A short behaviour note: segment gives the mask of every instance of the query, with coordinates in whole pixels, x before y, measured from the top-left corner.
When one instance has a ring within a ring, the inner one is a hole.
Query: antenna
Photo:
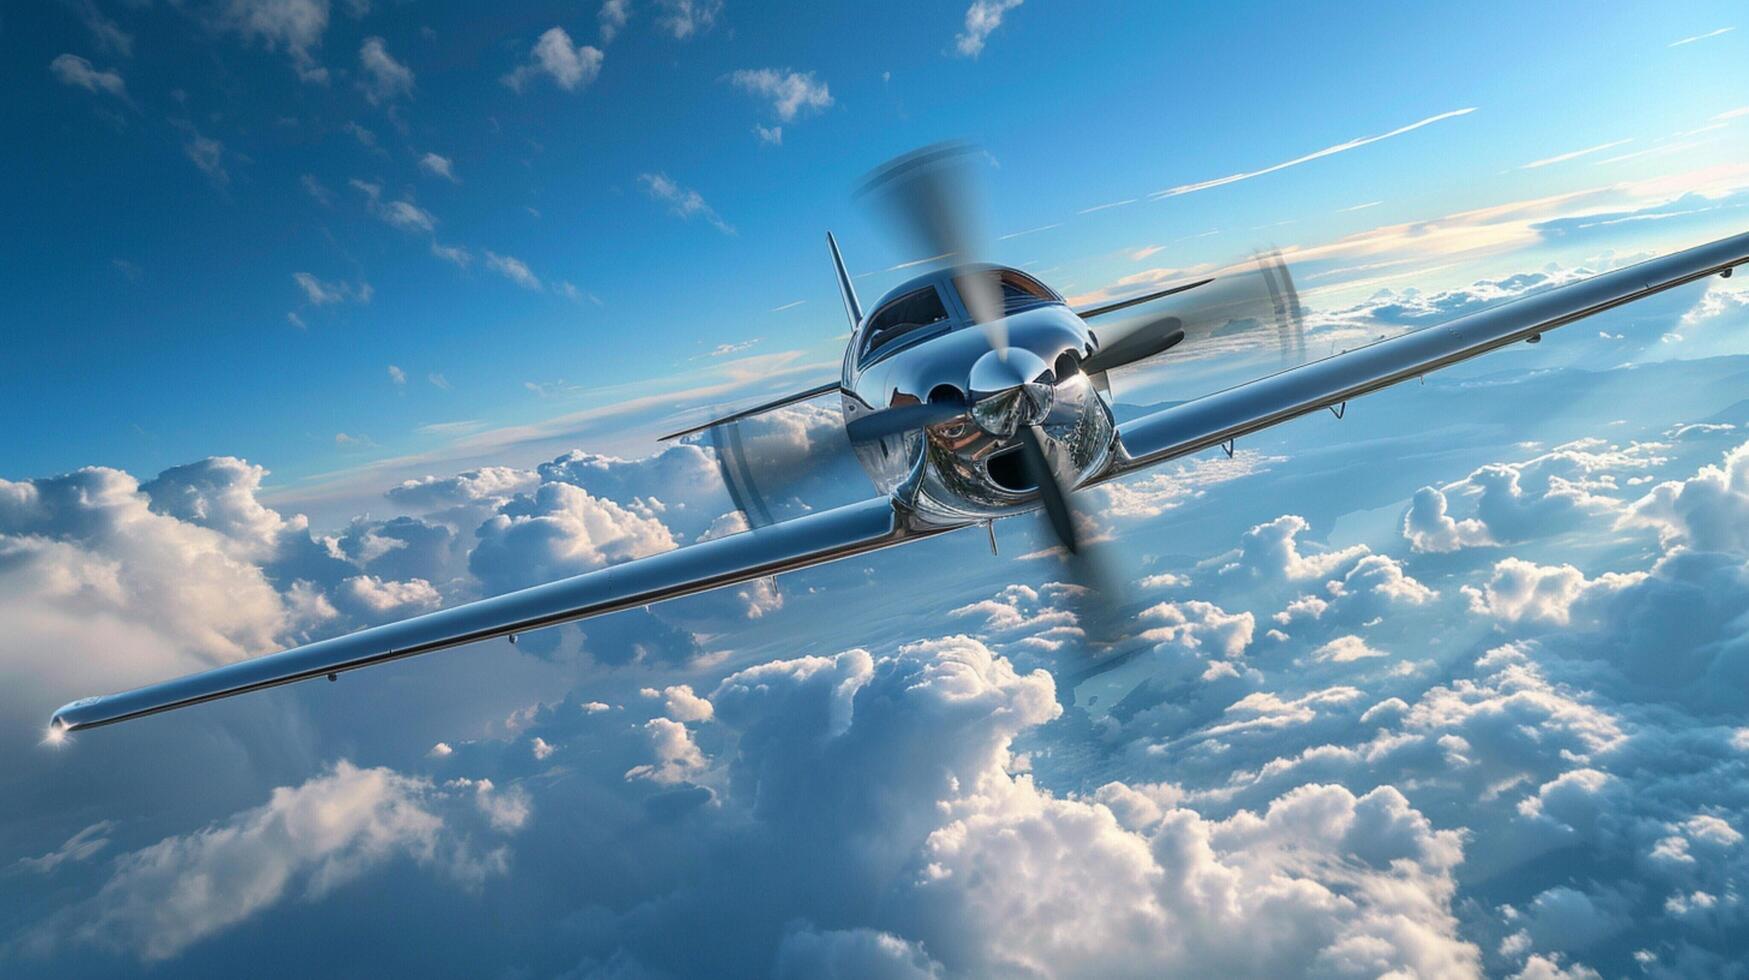
[[[862,310],[835,238],[828,230],[827,239],[831,252],[847,315],[853,330],[857,327],[862,318]]]

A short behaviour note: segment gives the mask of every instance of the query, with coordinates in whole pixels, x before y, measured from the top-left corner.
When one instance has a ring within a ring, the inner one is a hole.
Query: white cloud
[[[184,155],[217,186],[223,187],[229,184],[230,176],[224,164],[226,152],[222,142],[201,134],[190,122],[179,125],[185,136],[183,147]]]
[[[76,0],[72,5],[80,19],[91,33],[93,40],[100,49],[128,58],[132,53],[133,37],[120,27],[117,22],[103,14],[92,0]]]
[[[105,849],[112,841],[108,835],[115,827],[114,821],[104,820],[85,827],[69,838],[58,848],[41,856],[20,858],[14,867],[42,874],[51,874],[64,864],[76,864],[89,860]]]
[[[319,47],[328,24],[329,0],[223,0],[211,10],[210,23],[219,30],[237,34],[247,41],[259,41],[269,50],[285,50],[291,57],[294,69],[302,81],[324,85],[328,79],[328,70],[316,64],[314,50]]]
[[[294,283],[302,290],[310,304],[318,306],[337,304],[352,301],[368,303],[375,292],[368,283],[324,282],[308,272],[298,272],[293,274]]]
[[[1006,13],[1022,4],[1025,0],[973,0],[964,15],[964,31],[955,37],[957,51],[962,57],[977,58],[981,53],[988,38],[1001,24]]]
[[[1334,551],[1302,555],[1296,536],[1310,527],[1303,517],[1289,514],[1253,527],[1242,536],[1239,548],[1219,570],[1222,575],[1243,573],[1262,578],[1298,581],[1332,575],[1340,568],[1371,552],[1366,545],[1356,545]]]
[[[374,105],[393,101],[398,98],[411,96],[415,83],[413,72],[389,54],[382,38],[373,36],[365,39],[360,49],[359,56],[363,77],[360,82],[360,87],[367,99]]]
[[[682,723],[666,718],[654,718],[645,723],[644,727],[657,761],[652,764],[641,764],[630,769],[624,774],[627,780],[643,779],[658,783],[671,785],[688,781],[703,772],[707,764],[705,757],[693,740],[690,732]]]
[[[1704,33],[1685,37],[1670,43],[1666,46],[1672,48],[1723,35],[1734,30],[1735,26],[1729,26]]]
[[[392,384],[398,387],[404,387],[406,383],[406,374],[401,368],[391,363],[387,368],[387,372]]]
[[[333,597],[334,603],[365,621],[390,622],[437,609],[442,603],[442,597],[428,581],[421,579],[406,581],[385,581],[369,574],[348,578],[340,584]]]
[[[0,652],[0,663],[15,680],[3,700],[36,705],[102,690],[128,687],[270,651],[290,623],[290,610],[251,558],[263,550],[262,538],[273,533],[265,514],[253,513],[234,490],[259,478],[260,471],[238,461],[220,461],[220,468],[168,473],[158,495],[168,513],[161,513],[133,477],[113,469],[89,468],[59,477],[23,482],[0,481],[0,617],[12,639]],[[31,651],[56,650],[50,661],[31,661]],[[176,513],[199,514],[212,528],[183,520]]]
[[[438,868],[465,885],[504,870],[502,851],[479,854],[440,816],[444,796],[427,781],[382,768],[360,769],[344,761],[301,785],[277,788],[268,802],[192,834],[168,838],[117,859],[113,875],[95,895],[34,939],[40,943],[72,940],[135,953],[146,962],[165,961],[192,944],[234,926],[282,902],[291,893],[317,899],[394,858],[404,856]]]
[[[661,13],[657,19],[658,26],[677,40],[687,40],[710,29],[714,25],[723,5],[722,0],[657,0]]]
[[[1749,552],[1749,442],[1728,451],[1722,464],[1704,466],[1690,479],[1661,482],[1630,506],[1619,522],[1624,526],[1654,528],[1667,545],[1685,544],[1695,548],[1740,553]]]
[[[415,511],[430,511],[485,502],[495,508],[518,494],[532,492],[541,481],[535,472],[511,467],[484,467],[446,478],[432,476],[405,481],[387,491],[385,496],[399,506],[410,508]]]
[[[612,41],[628,22],[630,13],[630,0],[604,0],[598,14],[598,24],[603,45]]]
[[[1473,518],[1458,520],[1448,514],[1448,498],[1444,492],[1434,487],[1424,487],[1416,492],[1404,516],[1403,535],[1415,552],[1440,553],[1493,544],[1486,527],[1481,521]]]
[[[1352,635],[1345,635],[1330,641],[1317,649],[1312,655],[1315,660],[1343,663],[1388,656],[1386,652],[1372,648],[1360,637]]]
[[[813,72],[799,73],[789,69],[762,68],[737,70],[728,77],[732,83],[747,92],[770,100],[772,110],[782,122],[791,122],[804,110],[817,112],[833,105],[833,99],[826,84],[815,79]]]
[[[430,247],[433,255],[458,266],[464,268],[472,261],[472,255],[466,248],[459,246],[443,245],[433,241]]]
[[[450,181],[454,183],[461,183],[453,171],[453,163],[451,159],[440,155],[434,152],[428,152],[420,158],[419,166],[423,171]]]
[[[821,978],[878,978],[882,980],[938,980],[945,975],[940,964],[931,959],[920,944],[909,942],[889,933],[865,928],[821,931],[809,926],[785,934],[779,946],[772,975],[777,980],[817,980]]]
[[[523,288],[531,290],[540,290],[542,285],[540,280],[523,261],[513,256],[501,255],[488,250],[485,253],[487,267],[499,273]]]
[[[610,500],[595,498],[581,488],[566,484],[546,483],[531,496],[515,498],[478,529],[479,543],[470,559],[470,568],[488,590],[494,593],[548,581],[633,558],[673,549],[677,543],[659,520],[640,516]]]
[[[753,131],[760,142],[772,145],[782,145],[783,139],[783,126],[766,127],[755,123]]]
[[[62,83],[82,88],[90,92],[103,92],[125,101],[128,97],[122,76],[115,70],[98,71],[89,60],[75,55],[65,53],[56,57],[49,65],[51,73]]]
[[[564,91],[574,91],[580,87],[587,87],[600,73],[604,58],[603,52],[594,46],[574,44],[570,36],[563,28],[555,26],[544,32],[533,46],[528,62],[502,77],[501,82],[520,94],[532,76],[543,73]]]
[[[1463,587],[1472,612],[1514,623],[1528,621],[1564,626],[1572,622],[1576,613],[1583,615],[1588,604],[1594,605],[1646,578],[1646,572],[1606,573],[1590,579],[1573,565],[1543,566],[1511,556],[1496,563],[1491,577],[1481,588]]]
[[[373,214],[388,224],[409,232],[433,233],[437,219],[429,212],[406,199],[384,202],[381,185],[354,178],[348,182],[351,186],[365,195],[367,208]]]
[[[714,713],[713,707],[708,699],[697,696],[689,685],[677,685],[665,688],[662,693],[664,700],[664,710],[671,719],[682,722],[699,722],[711,719]]]
[[[734,228],[726,223],[705,201],[697,191],[681,187],[662,173],[646,173],[639,176],[639,183],[651,197],[669,205],[671,213],[687,220],[697,216],[703,218],[714,227],[726,234],[735,234]]]
[[[1522,165],[1519,169],[1524,170],[1538,169],[1555,164],[1561,163],[1607,150],[1633,142],[1632,138],[1626,138],[1563,153],[1557,155],[1539,159]]]
[[[1176,196],[1213,188],[1261,176],[1392,138],[1444,120],[1464,116],[1476,110],[1472,107],[1438,114],[1378,135],[1357,138],[1299,157],[1254,171],[1237,173],[1225,177],[1189,184],[1180,185],[1153,193],[1154,198]]]

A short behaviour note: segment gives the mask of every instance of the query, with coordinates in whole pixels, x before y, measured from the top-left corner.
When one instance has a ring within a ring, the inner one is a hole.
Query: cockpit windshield
[[[1003,316],[1044,304],[1059,302],[1055,294],[1032,278],[1015,270],[1003,268],[963,273],[955,277],[955,285],[963,299],[970,303],[973,295],[990,295],[991,286],[999,287]]]
[[[871,315],[868,320],[865,356],[872,353],[917,330],[947,320],[948,313],[935,287],[931,285],[895,298]]]

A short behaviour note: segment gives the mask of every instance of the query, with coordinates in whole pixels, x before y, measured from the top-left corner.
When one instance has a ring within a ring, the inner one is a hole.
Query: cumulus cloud
[[[1006,13],[1021,5],[1025,0],[974,0],[967,9],[964,16],[964,31],[955,37],[956,50],[961,56],[975,59],[981,54],[988,38],[1001,24]]]
[[[801,112],[817,112],[833,105],[833,100],[826,83],[816,80],[813,72],[797,72],[790,69],[761,68],[736,70],[729,77],[731,83],[749,93],[769,100],[772,110],[779,119],[786,123],[794,121]]]
[[[644,730],[647,734],[656,759],[654,763],[638,765],[627,771],[624,777],[628,780],[643,779],[662,784],[669,785],[686,782],[704,771],[707,764],[705,757],[693,740],[691,734],[682,723],[668,718],[655,718],[645,723]]]
[[[1369,553],[1370,549],[1363,544],[1333,551],[1302,554],[1297,538],[1311,526],[1304,518],[1289,514],[1253,527],[1242,536],[1238,550],[1220,569],[1221,575],[1240,574],[1269,579],[1296,581],[1329,576],[1337,569]]]
[[[600,73],[604,58],[603,51],[593,46],[575,44],[564,28],[555,26],[544,32],[533,46],[527,63],[502,76],[501,80],[506,86],[519,93],[523,92],[529,80],[542,74],[566,92],[590,85]]]
[[[1495,564],[1492,575],[1482,587],[1463,587],[1472,611],[1509,622],[1534,621],[1557,625],[1568,625],[1576,615],[1583,617],[1612,596],[1644,580],[1648,573],[1606,573],[1591,579],[1573,565],[1543,566],[1517,558],[1506,558]]]
[[[612,501],[595,497],[579,487],[558,483],[542,484],[532,495],[513,499],[476,531],[480,541],[470,557],[469,568],[489,592],[496,593],[565,577],[626,560],[670,550],[677,545],[667,528],[657,519],[640,516]]]
[[[435,868],[466,886],[505,870],[503,850],[482,851],[444,819],[443,794],[427,781],[382,768],[363,769],[344,761],[301,785],[277,788],[268,802],[188,835],[171,837],[117,859],[114,872],[94,896],[55,919],[31,937],[32,944],[45,950],[70,941],[132,952],[147,963],[168,959],[192,944],[234,926],[296,894],[316,900],[392,859],[404,857]]]
[[[188,508],[241,537],[156,512],[135,478],[113,469],[89,468],[59,477],[0,484],[0,621],[8,623],[12,639],[3,655],[20,696],[40,698],[114,688],[226,662],[275,648],[277,635],[288,626],[289,609],[259,568],[244,557],[261,547],[265,521],[215,485],[201,490],[202,477],[193,473],[175,474],[160,488],[168,509]],[[30,650],[59,650],[55,660],[26,667]]]
[[[1690,478],[1659,483],[1648,493],[1633,503],[1621,517],[1621,525],[1654,528],[1666,544],[1685,544],[1698,549],[1749,552],[1749,442],[1729,451],[1721,464],[1705,466]]]

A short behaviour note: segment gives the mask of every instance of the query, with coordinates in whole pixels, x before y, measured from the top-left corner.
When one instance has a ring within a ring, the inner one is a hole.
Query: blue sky
[[[311,974],[1071,976],[1164,975],[1728,975],[1745,958],[1749,758],[1742,623],[1749,614],[1749,341],[1744,278],[1694,284],[1350,406],[1088,494],[1088,513],[1119,542],[1123,667],[1086,677],[1085,623],[1030,518],[999,524],[1000,556],[970,533],[565,628],[156,717],[47,746],[40,727],[54,705],[692,543],[723,529],[730,506],[707,450],[653,442],[676,419],[832,377],[846,332],[822,238],[835,230],[866,300],[900,281],[915,258],[850,196],[861,175],[891,155],[949,137],[982,144],[995,252],[1076,298],[1121,295],[1279,246],[1298,281],[1316,354],[1749,228],[1749,35],[1739,4],[1209,5],[959,2],[883,9],[673,0],[482,7],[340,0],[77,1],[0,15],[4,71],[0,403],[0,778],[0,974],[231,976],[269,959]],[[1188,396],[1261,367],[1186,354],[1113,380],[1124,403]],[[768,418],[753,435],[777,448],[819,446],[840,423],[834,406],[808,405]],[[861,475],[841,466],[811,505],[862,494]]]
[[[883,290],[901,275],[880,271],[911,258],[849,198],[857,177],[885,156],[943,137],[973,138],[989,149],[993,232],[1043,230],[998,242],[998,259],[1027,263],[1071,295],[1089,293],[1142,269],[1222,262],[1260,244],[1306,245],[1370,228],[1740,159],[1744,125],[1681,137],[1740,105],[1741,35],[1667,45],[1729,25],[1729,5],[1650,10],[1508,5],[1421,13],[1382,3],[1330,14],[1261,4],[1178,10],[1153,5],[1033,6],[1004,18],[975,59],[958,54],[964,12],[945,5],[900,6],[881,18],[847,9],[729,8],[682,40],[655,9],[637,9],[607,43],[595,9],[535,4],[479,22],[469,9],[384,8],[357,19],[340,3],[309,37],[246,30],[220,8],[125,8],[101,14],[131,41],[107,48],[73,4],[7,20],[13,91],[1,123],[23,137],[8,156],[8,318],[17,325],[5,369],[11,478],[99,461],[146,470],[205,455],[230,452],[266,464],[292,504],[356,465],[420,454],[460,458],[455,429],[527,424],[648,394],[676,393],[789,366],[785,384],[828,376],[842,325],[820,239],[835,227],[866,292]],[[517,92],[504,82],[551,26],[603,52],[598,73],[567,88],[537,72]],[[1249,181],[1153,201],[1147,194],[1250,171],[1466,108],[1474,112]],[[734,82],[736,72],[769,69],[808,76],[794,113]],[[121,94],[64,82],[49,64],[68,53],[120,78]],[[645,175],[661,175],[719,215],[723,230],[652,197]],[[655,413],[627,411],[591,434],[625,448],[642,445]],[[379,92],[361,54],[371,37],[403,75]],[[541,286],[527,289],[489,266],[491,253],[520,261]],[[1524,164],[1627,139],[1583,158],[1526,170]],[[466,250],[465,268],[433,255],[433,244]],[[747,365],[708,352],[750,342]],[[1469,269],[1443,269],[1424,285],[1455,285]],[[326,302],[311,302],[295,275],[312,276]],[[754,127],[782,128],[782,145],[762,141]],[[439,155],[453,180],[419,165]],[[1616,158],[1693,142],[1688,150]],[[211,145],[206,171],[190,152]]]

